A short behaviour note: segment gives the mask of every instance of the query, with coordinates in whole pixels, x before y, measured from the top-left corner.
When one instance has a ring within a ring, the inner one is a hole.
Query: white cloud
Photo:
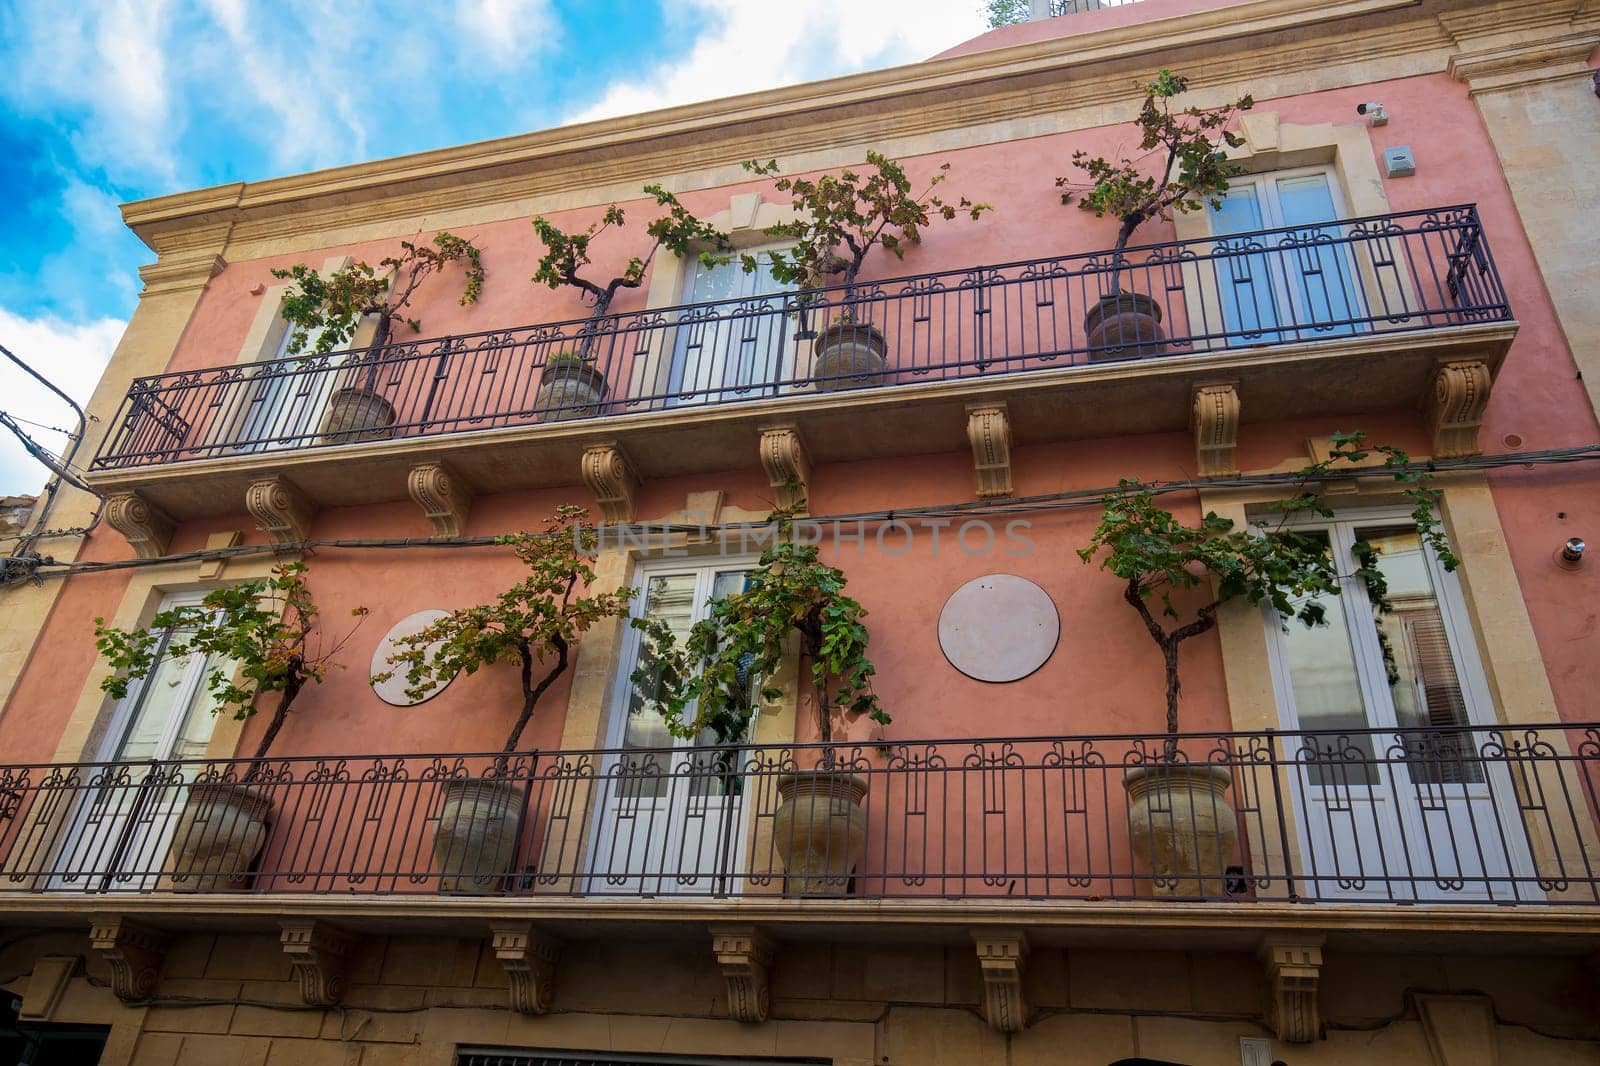
[[[166,52],[172,20],[169,0],[104,0],[69,4],[22,4],[3,25],[11,39],[7,57],[15,64],[0,90],[23,110],[53,116],[60,106],[82,114],[82,123],[74,139],[77,151],[92,164],[123,170],[132,169],[170,179],[176,175],[172,149],[183,128],[173,106]]]
[[[778,5],[739,0],[684,0],[691,7],[698,8],[711,25],[681,60],[661,65],[641,79],[612,84],[599,101],[568,118],[574,122],[613,117],[921,60],[981,33],[986,28],[976,0],[810,0],[802,4]]]
[[[502,67],[510,66],[534,48],[549,48],[555,41],[555,26],[547,0],[462,0],[457,9],[457,20],[492,62]]]
[[[86,404],[127,324],[107,317],[78,326],[53,317],[27,318],[0,307],[0,343],[81,404]],[[72,408],[9,361],[0,356],[0,408],[16,418],[70,430],[76,421]],[[37,493],[49,476],[48,471],[28,454],[9,431],[0,429],[0,495]],[[43,447],[60,455],[67,443],[64,434],[26,425],[22,427]],[[85,467],[92,456],[80,453],[75,464]]]
[[[260,8],[253,8],[248,0],[205,0],[204,8],[226,39],[227,48],[212,56],[231,69],[233,77],[243,82],[242,103],[267,110],[277,129],[264,140],[276,167],[283,169],[331,166],[361,158],[351,150],[364,147],[365,133],[347,94],[314,47],[298,35],[275,35],[269,40],[252,32]]]

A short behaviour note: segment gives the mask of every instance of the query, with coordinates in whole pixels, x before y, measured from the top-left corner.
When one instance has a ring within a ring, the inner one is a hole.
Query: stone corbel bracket
[[[755,926],[716,926],[711,929],[713,950],[726,982],[730,1015],[737,1021],[748,1023],[764,1022],[768,1017],[770,1006],[769,978],[775,951],[775,943]]]
[[[316,511],[315,505],[291,482],[282,477],[275,476],[250,483],[246,493],[246,508],[275,543],[290,544],[308,539],[312,520]]]
[[[991,1027],[1001,1032],[1019,1032],[1026,1026],[1029,1010],[1023,989],[1023,979],[1029,947],[1025,933],[1019,929],[997,929],[972,932],[984,984],[984,1014]]]
[[[1194,386],[1192,395],[1191,424],[1195,439],[1197,471],[1199,477],[1222,477],[1238,475],[1237,446],[1241,407],[1237,381]]]
[[[1011,432],[1007,406],[1003,401],[967,405],[967,434],[972,450],[977,482],[976,494],[980,499],[1010,496],[1013,492],[1011,453]]]
[[[1320,936],[1286,937],[1269,938],[1263,941],[1258,951],[1267,979],[1269,1002],[1268,1006],[1269,1020],[1279,1039],[1288,1043],[1309,1043],[1319,1038],[1321,1026],[1318,993],[1323,957],[1324,938]]]
[[[613,524],[631,524],[636,518],[636,500],[640,482],[631,463],[616,442],[607,442],[589,446],[581,457],[581,476],[599,505],[601,521]]]
[[[354,948],[354,940],[347,934],[325,922],[310,920],[282,921],[280,942],[299,981],[303,1001],[310,1006],[331,1006],[340,1002],[346,989],[346,975],[349,958]]]
[[[449,465],[441,461],[416,464],[410,469],[407,479],[408,493],[432,524],[434,537],[458,537],[462,535],[474,496],[469,487]]]
[[[157,559],[165,554],[175,527],[175,521],[139,493],[130,492],[111,495],[106,499],[105,516],[107,523],[126,539],[138,559]]]
[[[509,980],[509,1000],[511,1009],[523,1014],[536,1015],[547,1013],[554,1004],[556,967],[561,953],[560,941],[546,934],[529,922],[508,922],[491,925],[491,945]]]
[[[1492,380],[1489,366],[1481,360],[1448,360],[1440,363],[1435,370],[1423,404],[1427,426],[1432,438],[1433,458],[1446,458],[1476,455],[1481,451],[1478,440],[1483,415],[1491,394]]]
[[[760,459],[773,493],[775,506],[779,508],[792,508],[809,499],[810,464],[806,448],[797,427],[790,425],[767,427],[761,430],[759,447]]]
[[[161,966],[169,941],[166,934],[121,915],[96,915],[91,918],[90,940],[92,948],[101,953],[110,966],[112,974],[112,990],[120,1001],[135,1002],[149,998],[155,990]]]
[[[1493,1001],[1488,995],[1412,993],[1412,997],[1433,1062],[1439,1066],[1496,1066],[1500,1061]]]

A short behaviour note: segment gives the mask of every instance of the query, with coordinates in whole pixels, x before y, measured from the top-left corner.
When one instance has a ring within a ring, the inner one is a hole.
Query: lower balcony
[[[208,902],[210,910],[244,912],[267,899],[383,897],[393,903],[606,904],[642,921],[654,907],[703,900],[874,912],[887,900],[916,904],[1082,904],[1239,910],[1280,904],[1541,909],[1600,907],[1595,810],[1600,779],[1600,727],[1493,728],[916,741],[859,744],[715,747],[0,767],[0,912],[120,908],[137,896]]]
[[[780,425],[796,429],[814,463],[967,449],[973,405],[1000,412],[1011,444],[1188,430],[1199,387],[1232,390],[1232,423],[1427,408],[1437,456],[1475,451],[1476,424],[1516,326],[1475,207],[1462,206],[1130,248],[1124,261],[1096,251],[828,289],[632,312],[349,352],[228,366],[137,379],[114,417],[87,479],[104,494],[134,493],[174,520],[240,512],[249,485],[267,475],[288,478],[312,507],[405,499],[408,473],[419,460],[448,462],[462,484],[483,493],[576,484],[586,448],[615,443],[642,479],[739,469],[755,464],[761,431]],[[1470,378],[1457,390],[1438,387],[1445,372]]]

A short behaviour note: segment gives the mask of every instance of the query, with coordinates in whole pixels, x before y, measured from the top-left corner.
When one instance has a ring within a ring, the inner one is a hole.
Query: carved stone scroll
[[[1191,423],[1195,438],[1197,470],[1200,477],[1234,476],[1239,473],[1236,454],[1241,405],[1236,382],[1198,385],[1193,389]]]
[[[727,985],[730,1014],[735,1020],[748,1023],[757,1023],[767,1020],[770,1006],[769,983],[770,969],[775,953],[774,942],[754,926],[714,926],[711,931],[713,948]]]
[[[1265,939],[1257,952],[1266,972],[1269,997],[1269,1019],[1279,1039],[1289,1043],[1307,1043],[1317,1039],[1321,1026],[1318,993],[1324,938],[1320,936],[1283,936]]]
[[[462,535],[472,502],[472,492],[456,472],[443,461],[420,463],[410,469],[407,480],[408,493],[431,521],[435,537],[458,537]]]
[[[788,425],[762,429],[760,439],[760,458],[773,492],[775,505],[780,508],[794,507],[798,503],[809,498],[809,459],[802,439],[796,427]]]
[[[246,493],[246,509],[259,522],[261,527],[276,543],[287,544],[307,539],[316,508],[293,483],[284,478],[275,476],[250,483]]]
[[[111,968],[113,993],[122,1001],[131,1002],[146,999],[154,993],[169,937],[159,931],[120,915],[96,915],[91,918],[90,940],[92,948],[102,954]]]
[[[109,525],[123,535],[138,558],[151,559],[164,555],[174,529],[174,521],[146,498],[136,492],[113,494],[106,499],[105,519]]]
[[[332,1006],[341,1000],[346,988],[346,968],[355,943],[349,935],[324,922],[309,920],[281,921],[281,944],[299,981],[302,998],[306,1004],[314,1006]]]
[[[509,977],[509,1001],[512,1009],[523,1014],[535,1015],[547,1013],[554,1004],[556,967],[561,951],[560,942],[528,922],[495,923],[491,927],[491,946]]]
[[[625,454],[615,442],[592,445],[584,452],[581,461],[581,476],[594,496],[599,507],[601,519],[608,523],[630,523],[634,521],[639,480]]]
[[[984,1013],[990,1025],[1000,1032],[1018,1032],[1026,1026],[1029,1010],[1023,991],[1023,977],[1029,946],[1024,932],[1019,929],[999,929],[972,932],[984,984]]]
[[[1491,390],[1491,375],[1486,362],[1472,360],[1444,361],[1436,368],[1424,404],[1426,422],[1432,438],[1432,453],[1435,459],[1475,455],[1480,452],[1478,435]]]
[[[1007,407],[1004,402],[967,405],[967,433],[972,450],[977,480],[977,497],[982,498],[1006,497],[1013,493],[1011,458],[1011,434]]]

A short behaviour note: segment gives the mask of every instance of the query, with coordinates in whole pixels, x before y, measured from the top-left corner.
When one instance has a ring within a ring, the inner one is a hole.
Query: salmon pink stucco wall
[[[1030,514],[1032,551],[1024,556],[971,556],[919,536],[902,555],[825,544],[869,612],[879,692],[896,719],[888,734],[900,738],[1160,729],[1160,659],[1113,578],[1075,557],[1094,525],[1094,506]],[[1381,98],[1393,115],[1389,126],[1370,132],[1375,159],[1388,144],[1410,144],[1418,160],[1417,176],[1383,182],[1395,211],[1476,201],[1521,330],[1498,382],[1481,439],[1488,452],[1592,443],[1597,429],[1487,136],[1464,86],[1438,74],[1257,103],[1289,123],[1350,123],[1356,102]],[[312,558],[312,585],[334,630],[357,604],[374,613],[348,651],[346,668],[313,693],[280,740],[279,752],[498,748],[516,705],[515,672],[503,666],[463,679],[425,706],[405,711],[380,704],[365,683],[372,647],[393,621],[420,608],[476,602],[505,586],[517,572],[509,556],[491,549],[326,550]],[[906,161],[919,186],[943,161],[953,164],[948,189],[995,205],[984,221],[936,225],[902,263],[881,255],[869,272],[879,277],[1105,248],[1114,224],[1061,204],[1052,178],[1067,171],[1072,151],[1111,152],[1130,141],[1128,127],[1108,127],[965,149]],[[1566,537],[1600,528],[1600,496],[1587,466],[1527,469],[1518,464],[1491,474],[1500,519],[1563,715],[1577,721],[1595,713],[1584,679],[1596,631],[1596,567],[1574,574],[1552,565],[1553,552]],[[1063,616],[1062,643],[1037,675],[999,690],[965,678],[943,661],[935,626],[945,598],[966,579],[997,570],[1021,574],[1046,588]],[[47,758],[93,662],[92,617],[113,612],[127,580],[114,573],[71,580],[0,723],[0,749],[9,758]],[[459,308],[451,274],[425,286],[415,311],[429,335],[578,317],[584,309],[571,292],[549,292],[526,281],[539,251],[527,219],[522,217],[458,228],[482,247],[489,279],[478,307]],[[1125,476],[1180,478],[1193,474],[1193,444],[1184,434],[1018,447],[1013,458],[1017,492],[1024,495],[1108,486]],[[971,501],[971,456],[961,453],[821,466],[812,473],[811,510],[820,516]],[[231,264],[211,285],[171,361],[174,370],[231,363],[259,306],[253,287],[273,283],[269,269],[344,253],[375,259],[394,250],[393,240]],[[1417,416],[1401,414],[1289,425],[1258,421],[1264,413],[1246,410],[1239,459],[1246,470],[1305,456],[1305,438],[1359,427],[1420,454],[1428,449]],[[1227,725],[1218,643],[1209,635],[1184,647],[1184,725],[1197,730]],[[418,537],[427,527],[413,504],[324,510],[312,528],[317,537]],[[757,470],[645,484],[639,509],[644,516],[676,510],[690,491],[725,488],[733,505],[759,510],[769,493]],[[479,497],[466,531],[487,534],[531,527],[558,502],[589,499],[576,485],[546,492]],[[595,248],[602,277],[639,251],[646,204],[630,202],[631,226]],[[549,747],[559,736],[564,686],[537,715],[525,743]],[[704,216],[724,208],[731,193],[766,188],[764,181],[684,194],[685,203]],[[182,526],[173,549],[200,547],[208,531],[253,527],[243,516]],[[86,559],[125,558],[127,545],[104,528],[91,537]],[[553,215],[558,226],[586,227],[599,213],[594,208]],[[1172,498],[1180,518],[1197,517],[1194,497]],[[1170,225],[1141,230],[1139,240],[1170,239]],[[642,307],[642,288],[621,298],[618,310]]]

